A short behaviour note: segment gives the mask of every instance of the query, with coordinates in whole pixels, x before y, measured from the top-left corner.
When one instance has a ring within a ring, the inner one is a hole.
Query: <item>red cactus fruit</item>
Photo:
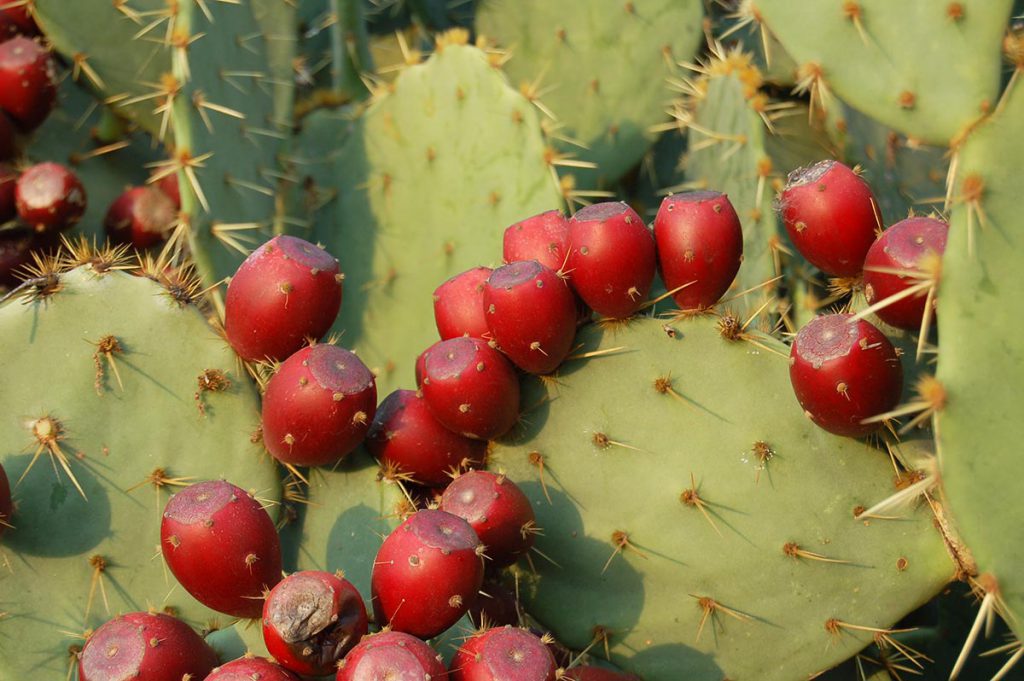
[[[838,161],[824,160],[790,173],[787,184],[781,195],[779,205],[781,214],[791,241],[805,258],[825,273],[839,277],[855,277],[861,272],[865,256],[882,224],[882,218],[870,188],[853,170]]]
[[[336,462],[356,448],[365,438],[376,411],[376,386],[373,374],[354,353],[336,346],[319,344],[298,351],[285,361],[267,384],[262,406],[264,444],[270,453],[282,463],[306,466],[324,465]]]
[[[588,665],[585,665],[567,669],[563,678],[567,681],[640,681],[640,678],[633,674],[605,669]]]
[[[864,262],[865,295],[870,305],[891,299],[889,303],[875,311],[878,317],[890,325],[909,330],[916,330],[921,327],[929,294],[937,285],[948,234],[948,224],[938,219],[926,217],[910,217],[890,226],[870,248]],[[934,299],[930,313],[934,317]]]
[[[19,273],[22,273],[23,266],[32,261],[32,253],[56,247],[58,242],[55,233],[40,233],[26,229],[0,230],[0,286],[15,286],[20,280]]]
[[[0,223],[5,223],[17,217],[17,210],[15,194],[16,185],[18,178],[18,173],[13,167],[5,163],[0,163]]]
[[[445,341],[441,340],[434,343],[418,355],[415,364],[415,381],[417,388],[421,387],[424,374],[426,357],[430,351],[434,350],[438,346]]]
[[[548,374],[555,370],[568,355],[573,346],[578,312],[576,298],[565,281],[557,273],[534,260],[514,262],[496,269],[487,280],[483,293],[484,310],[491,336],[501,351],[523,370],[537,374]]]
[[[568,272],[573,286],[584,302],[601,315],[611,318],[626,318],[635,313],[645,301],[654,279],[657,263],[655,244],[651,233],[637,213],[624,202],[603,202],[583,208],[570,218],[570,253],[568,259]]]
[[[184,678],[203,679],[218,663],[217,654],[185,623],[168,615],[155,613],[133,612],[115,618],[105,623],[87,638],[79,658],[78,681],[110,681],[116,679],[145,679],[149,681],[180,681]]]
[[[15,197],[18,214],[24,222],[39,231],[62,231],[76,224],[81,218],[87,208],[87,198],[85,190],[77,175],[64,166],[56,163],[48,162],[31,166],[22,173],[16,182]]]
[[[486,554],[495,566],[510,565],[528,552],[533,545],[536,532],[535,515],[528,499],[518,486],[504,476],[487,471],[472,471],[455,478],[443,493],[439,508],[462,518],[468,522],[486,548]]]
[[[371,578],[372,598],[376,622],[423,639],[431,638],[445,631],[459,620],[475,602],[482,583],[484,570],[481,545],[474,531],[465,520],[444,511],[425,509],[416,512],[395,529],[384,541],[375,559]]]
[[[807,414],[816,424],[832,433],[854,437],[864,436],[876,430],[881,423],[862,423],[866,419],[889,411],[899,402],[902,388],[902,366],[894,347],[884,334],[871,324],[862,320],[853,321],[852,314],[831,314],[817,317],[802,328],[793,342],[790,359],[790,377],[797,399]]]
[[[0,160],[9,160],[15,157],[17,153],[17,148],[15,128],[8,117],[0,110]]]
[[[151,247],[164,241],[176,218],[176,210],[172,200],[160,190],[150,187],[135,187],[125,190],[110,206],[104,219],[104,227],[112,242],[131,245],[139,249]]]
[[[569,244],[569,222],[559,210],[549,210],[516,223],[506,229],[503,236],[503,259],[505,263],[534,260],[554,271],[560,271],[566,264],[566,256]]]
[[[0,38],[4,39],[18,35],[29,36],[39,35],[38,27],[30,11],[31,1],[18,5],[9,1],[1,4],[4,9],[0,9]]]
[[[0,43],[0,106],[23,131],[29,132],[38,127],[47,117],[56,103],[56,70],[52,55],[36,41],[21,35]]]
[[[336,319],[342,300],[342,277],[337,260],[321,248],[307,241],[287,235],[279,235],[266,242],[247,257],[230,281],[225,298],[225,329],[228,340],[239,355],[245,360],[284,359],[299,349],[306,338],[320,339]]]
[[[164,510],[161,526],[161,545],[164,558],[174,576],[193,597],[210,608],[233,616],[251,618],[259,617],[263,609],[262,594],[280,581],[282,560],[278,535],[274,523],[258,502],[243,490],[225,481],[202,481],[189,486],[171,497]]]
[[[743,252],[743,236],[739,218],[727,196],[717,191],[696,191],[668,196],[663,200],[654,222],[654,232],[661,275],[667,289],[671,291],[686,285],[671,295],[679,308],[684,310],[708,308],[716,303],[731,285],[739,269]]]
[[[13,505],[8,477],[2,465],[0,465],[0,536],[2,536],[5,530],[11,526],[11,520],[13,513]]]
[[[363,638],[340,663],[337,672],[336,681],[372,681],[390,679],[397,681],[442,681],[448,677],[440,655],[424,642],[408,634],[397,631],[384,631]]]
[[[483,296],[484,283],[493,270],[486,267],[477,267],[466,271],[449,279],[438,287],[433,294],[435,321],[441,340],[467,335],[472,337],[483,338],[489,332],[484,313]]]
[[[515,594],[501,583],[486,577],[475,605],[469,609],[468,615],[474,626],[480,629],[509,625],[517,627],[520,623],[520,611],[518,601]]]
[[[299,677],[286,669],[265,658],[248,655],[218,666],[203,681],[299,681]]]
[[[279,664],[296,673],[312,676],[323,676],[333,673],[339,660],[345,656],[367,632],[368,620],[362,597],[354,586],[342,577],[319,571],[304,571],[292,574],[277,584],[267,597],[263,607],[263,637],[268,651]]]
[[[461,337],[443,341],[425,352],[421,389],[427,405],[437,420],[452,431],[468,437],[484,440],[496,438],[511,429],[518,419],[519,401],[519,384],[514,369],[502,355],[479,339]]]
[[[453,474],[482,464],[486,455],[487,442],[470,439],[453,432],[441,425],[430,411],[421,395],[411,390],[395,390],[380,404],[366,439],[366,448],[383,466],[392,468],[411,477],[417,483],[430,486],[444,486],[449,483]]]
[[[553,655],[542,640],[527,630],[510,626],[485,630],[466,640],[452,658],[449,668],[451,681],[505,681],[512,678],[518,681],[556,681],[557,665]]]
[[[172,200],[176,209],[181,209],[181,203],[179,183],[177,172],[166,175],[156,182],[155,186]]]

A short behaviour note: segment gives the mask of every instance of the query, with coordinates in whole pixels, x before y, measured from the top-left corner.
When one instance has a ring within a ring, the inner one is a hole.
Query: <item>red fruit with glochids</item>
[[[743,255],[743,235],[739,218],[727,196],[717,191],[697,191],[668,196],[663,200],[654,222],[654,231],[660,271],[666,287],[681,310],[704,309],[714,305],[731,285],[741,264]]]
[[[239,355],[247,361],[282,360],[299,350],[307,339],[319,340],[333,324],[341,305],[343,280],[338,261],[320,247],[297,237],[278,235],[259,247],[245,259],[229,283],[225,300],[225,330],[228,341]]]
[[[435,321],[441,340],[463,336],[482,338],[488,334],[488,327],[484,312],[483,295],[484,285],[492,270],[486,267],[476,267],[461,273],[449,279],[438,287],[433,294]]]
[[[296,673],[309,676],[322,676],[334,673],[338,663],[360,640],[368,631],[368,619],[362,597],[354,586],[341,576],[321,571],[303,571],[291,574],[276,585],[268,595],[263,606],[263,637],[268,651],[279,664]]]
[[[212,671],[203,681],[299,681],[299,677],[286,669],[265,658],[247,655],[219,666]]]
[[[514,626],[504,626],[483,631],[467,639],[453,656],[449,668],[451,681],[505,681],[511,679],[518,681],[555,681],[558,670],[554,657],[546,644],[538,637],[529,631]]]
[[[86,191],[77,175],[64,166],[56,163],[48,162],[32,166],[23,171],[16,181],[15,190],[15,201],[19,217],[28,225],[38,231],[62,231],[76,224],[84,214],[87,207]]]
[[[377,401],[375,378],[372,373],[354,353],[331,344],[319,344],[299,350],[284,361],[267,383],[262,405],[262,427],[264,444],[269,452],[282,463],[303,466],[325,465],[337,462],[362,443],[375,416]]]
[[[275,525],[260,503],[243,490],[225,481],[196,482],[172,496],[165,507],[161,525],[161,546],[164,558],[173,575],[194,598],[211,609],[237,617],[256,618],[262,614],[264,593],[280,581],[282,561],[279,538]]]
[[[528,218],[509,226],[503,234],[503,259],[505,263],[534,260],[557,273],[565,267],[569,243],[569,223],[560,210],[551,210]]]
[[[34,40],[23,36],[17,36],[0,43],[0,107],[23,132],[30,132],[40,126],[55,106],[57,81],[55,63],[50,52]]]
[[[416,512],[395,529],[383,542],[374,561],[371,582],[375,621],[380,625],[425,639],[438,635],[456,623],[476,601],[484,576],[483,547],[471,526],[463,518],[438,510],[424,509]]]
[[[485,547],[487,556],[495,566],[505,566],[513,563],[528,552],[533,545],[535,535],[538,531],[533,510],[529,500],[516,484],[502,475],[487,471],[471,471],[455,478],[444,491],[438,508],[465,519],[474,530]]]
[[[800,329],[792,345],[790,359],[790,377],[798,401],[812,421],[827,431],[840,435],[859,437],[872,433],[881,426],[881,422],[864,420],[889,412],[898,403],[901,395],[903,375],[900,360],[893,345],[880,330],[865,320],[856,320],[852,314],[830,314],[817,317]]]
[[[139,249],[145,249],[161,243],[165,240],[176,219],[177,211],[172,200],[158,189],[151,187],[133,187],[124,191],[109,207],[104,220],[104,228],[113,243],[127,244]]]
[[[26,0],[20,4],[15,0],[8,0],[0,4],[0,38],[12,37],[17,35],[30,36],[38,35],[39,31],[31,12],[31,0]]]
[[[447,673],[440,655],[428,645],[414,636],[398,631],[383,631],[363,638],[340,663],[336,675],[336,681],[375,681],[385,679],[393,679],[397,681],[441,681],[447,678]]]

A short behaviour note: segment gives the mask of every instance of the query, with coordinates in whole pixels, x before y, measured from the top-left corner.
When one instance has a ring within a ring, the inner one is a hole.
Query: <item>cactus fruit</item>
[[[177,211],[173,201],[165,192],[153,187],[131,187],[119,196],[110,206],[104,220],[104,228],[111,241],[118,244],[128,244],[138,249],[146,249],[160,244],[165,241],[173,226],[177,216]]]
[[[517,261],[534,260],[554,271],[560,271],[565,266],[567,254],[569,250],[569,224],[560,210],[547,211],[510,225],[505,231],[503,237],[503,262],[508,263]]]
[[[56,103],[56,71],[52,55],[36,41],[22,35],[0,43],[0,108],[24,131],[29,132],[39,127],[50,113]]]
[[[542,640],[528,631],[517,627],[506,626],[483,631],[467,639],[452,658],[449,677],[454,681],[502,681],[507,678],[519,681],[555,681],[558,671],[554,657]]]
[[[49,162],[31,166],[22,172],[18,178],[15,188],[15,199],[18,215],[26,223],[38,231],[63,231],[77,223],[85,212],[87,204],[86,193],[80,180],[75,173],[60,164]]]
[[[210,673],[204,681],[251,681],[255,679],[262,681],[298,681],[298,677],[287,670],[264,658],[252,656],[246,656],[216,667]]]
[[[468,522],[484,545],[486,554],[492,565],[499,566],[510,565],[528,553],[534,542],[534,535],[539,532],[529,500],[517,486],[503,476],[487,471],[471,471],[455,478],[442,493],[439,509],[460,517]]]
[[[488,334],[488,329],[483,298],[485,282],[494,270],[487,267],[476,267],[452,277],[435,289],[433,297],[435,323],[442,341],[463,335],[484,339]]]
[[[362,681],[366,679],[386,678],[409,679],[447,679],[447,671],[441,661],[441,656],[419,639],[399,631],[385,631],[364,638],[340,664],[336,677],[337,681]]]

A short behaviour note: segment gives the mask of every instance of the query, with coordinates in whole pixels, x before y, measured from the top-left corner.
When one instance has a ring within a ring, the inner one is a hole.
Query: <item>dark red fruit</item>
[[[877,316],[890,325],[909,330],[918,330],[922,325],[929,288],[935,286],[941,267],[941,259],[945,249],[948,235],[948,224],[940,220],[927,217],[910,217],[890,226],[870,248],[864,263],[865,295],[870,305],[900,294],[904,295],[876,311]],[[934,298],[930,314],[934,316]],[[915,287],[915,293],[904,293]]]
[[[324,676],[334,672],[338,661],[348,653],[368,631],[368,620],[362,597],[349,581],[327,572],[305,571],[292,574],[277,584],[267,597],[263,609],[263,637],[268,651],[279,664],[296,673],[313,676]]]
[[[417,356],[415,364],[415,381],[417,388],[421,387],[425,368],[426,357],[430,351],[434,350],[438,346],[445,341],[437,341]]]
[[[386,538],[375,559],[372,574],[372,595],[376,623],[425,639],[438,635],[456,623],[474,603],[482,583],[484,568],[480,542],[470,525],[463,519],[443,511],[426,509],[415,512]]]
[[[657,264],[655,244],[650,231],[636,212],[623,202],[604,202],[583,208],[570,219],[570,252],[568,260],[568,271],[573,286],[582,299],[596,312],[608,318],[626,318],[633,314],[645,301],[652,284]]]
[[[5,163],[0,163],[0,223],[4,223],[14,219],[17,215],[17,209],[15,193],[18,176],[17,170]]]
[[[523,370],[537,374],[548,374],[555,370],[568,355],[572,348],[576,330],[577,310],[576,298],[565,281],[557,273],[534,260],[514,262],[494,270],[484,286],[483,299],[490,335],[504,354]]]
[[[503,238],[503,259],[505,263],[533,260],[556,272],[562,269],[566,262],[566,256],[569,245],[569,222],[559,210],[552,210],[531,217],[512,225],[505,230]]]
[[[300,681],[297,676],[281,666],[261,657],[246,656],[224,664],[216,668],[206,677],[204,681]]]
[[[461,337],[443,341],[425,352],[421,390],[429,408],[437,420],[452,431],[468,437],[484,440],[496,438],[511,429],[517,421],[519,409],[519,384],[514,369],[501,354],[479,339]]]
[[[46,162],[31,166],[22,173],[16,182],[15,193],[17,212],[24,222],[38,231],[62,231],[76,224],[81,218],[87,207],[86,192],[79,179],[74,173],[62,165],[50,162]]]
[[[385,631],[364,638],[340,663],[335,681],[376,681],[380,680],[411,681],[442,681],[448,677],[440,655],[424,642],[408,634],[397,631]]]
[[[22,130],[27,132],[36,129],[46,118],[56,103],[56,71],[52,55],[36,41],[22,36],[17,36],[0,44],[0,106]]]
[[[186,623],[165,614],[134,612],[117,617],[105,623],[87,638],[80,655],[78,677],[79,681],[104,681],[134,679],[150,681],[180,681],[184,678],[203,679],[218,663],[217,654]]]
[[[460,517],[468,522],[486,548],[486,554],[495,566],[510,565],[527,553],[533,545],[536,531],[535,516],[529,500],[517,485],[504,476],[487,471],[471,471],[456,478],[444,491],[439,508]]]
[[[563,679],[575,681],[640,681],[640,678],[635,675],[629,673],[613,671],[607,669],[586,665],[567,669]]]
[[[827,160],[790,172],[787,184],[780,197],[780,211],[791,241],[805,258],[825,273],[839,277],[853,277],[860,274],[866,253],[876,238],[876,231],[882,223],[877,204],[868,185],[848,167],[838,161]]]
[[[852,314],[831,314],[817,317],[802,328],[793,342],[790,359],[790,376],[797,399],[809,417],[822,428],[836,434],[857,437],[869,434],[879,427],[880,423],[861,423],[865,419],[890,411],[900,400],[903,374],[900,360],[892,344],[880,330],[862,319],[854,322]]]
[[[164,510],[161,527],[161,546],[166,563],[182,586],[196,599],[213,610],[239,617],[255,618],[261,616],[263,592],[280,582],[282,561],[278,535],[274,523],[259,503],[243,490],[225,481],[206,481],[191,485],[170,498]]]
[[[147,248],[161,243],[166,237],[176,218],[176,210],[172,200],[159,190],[151,187],[133,187],[122,193],[110,206],[104,220],[104,228],[113,243],[129,244],[139,249]]]
[[[284,359],[299,349],[306,338],[320,339],[335,320],[341,305],[343,280],[337,260],[318,246],[296,237],[279,235],[262,245],[247,257],[230,281],[225,299],[225,329],[228,340],[239,355],[245,360]]]
[[[475,605],[468,612],[470,619],[479,630],[498,626],[517,626],[520,622],[519,606],[515,594],[501,583],[485,578]]]
[[[287,464],[307,466],[325,465],[336,462],[356,448],[365,438],[376,411],[376,388],[374,376],[356,355],[342,348],[326,344],[320,344],[297,351],[286,360],[267,384],[262,407],[264,445],[274,457]]]
[[[16,155],[17,151],[15,131],[14,127],[7,116],[0,110],[0,160],[10,160]]]
[[[438,287],[433,294],[435,321],[441,340],[462,336],[482,338],[489,332],[484,313],[483,296],[484,283],[493,270],[486,267],[478,267],[466,271],[449,279]]]
[[[39,31],[34,19],[30,13],[29,2],[19,5],[12,5],[10,0],[0,4],[4,8],[0,10],[0,38],[12,37],[17,35],[32,36],[38,35]]]
[[[0,536],[2,536],[5,530],[11,526],[11,520],[13,513],[13,506],[10,488],[9,481],[4,468],[0,464]]]
[[[505,681],[511,679],[518,681],[556,681],[557,665],[551,652],[541,639],[524,629],[510,626],[490,629],[475,635],[465,641],[453,657],[449,668],[451,681]]]
[[[181,204],[179,182],[177,173],[172,173],[165,176],[156,182],[156,187],[168,196],[173,202],[176,209],[181,209]]]
[[[668,196],[663,200],[654,222],[654,232],[661,275],[667,289],[671,291],[686,285],[671,296],[679,307],[684,310],[708,308],[716,303],[731,285],[742,262],[743,248],[743,236],[739,218],[727,196],[717,191],[699,191]]]
[[[18,275],[23,273],[23,266],[31,262],[33,252],[45,251],[56,248],[58,241],[56,235],[52,233],[40,233],[24,228],[0,230],[0,286],[15,286],[24,278]]]
[[[390,394],[379,406],[366,440],[366,449],[385,467],[390,467],[411,477],[416,483],[429,486],[445,486],[451,481],[451,474],[481,465],[486,455],[487,443],[464,437],[447,429],[433,416],[421,395],[411,390],[397,390]]]

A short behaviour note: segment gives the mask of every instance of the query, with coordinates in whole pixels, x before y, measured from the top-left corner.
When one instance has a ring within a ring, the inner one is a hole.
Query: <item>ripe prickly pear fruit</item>
[[[807,260],[827,274],[839,277],[853,277],[860,274],[868,250],[876,237],[876,232],[882,223],[878,207],[870,188],[853,170],[838,161],[826,160],[791,172],[779,202],[780,212],[789,236],[794,245]]]
[[[743,252],[743,238],[740,220],[727,196],[717,191],[696,191],[668,196],[663,200],[654,222],[654,233],[662,279],[677,305],[683,310],[708,308],[716,303],[731,285],[741,264]]]
[[[527,630],[510,626],[485,630],[467,639],[452,658],[449,668],[451,681],[505,681],[510,678],[519,681],[556,681],[557,664],[547,645],[539,638]]]
[[[472,471],[455,478],[443,493],[439,508],[465,519],[474,530],[486,549],[486,554],[495,566],[510,565],[528,552],[532,546],[537,529],[533,510],[528,499],[518,486],[504,476],[487,471]]]
[[[26,229],[0,230],[0,286],[15,286],[20,280],[19,274],[22,270],[23,266],[31,262],[33,252],[57,246],[57,240],[55,235],[51,233],[40,233]]]
[[[144,679],[148,681],[180,681],[184,678],[204,679],[218,663],[217,655],[188,624],[168,615],[155,613],[134,612],[119,616],[105,623],[87,638],[79,658],[78,673],[79,681],[109,681],[113,679]]]
[[[284,668],[264,658],[247,655],[219,666],[210,673],[204,681],[300,681],[296,675]]]
[[[424,642],[408,634],[398,631],[384,631],[364,638],[339,664],[335,681],[374,681],[378,679],[413,680],[418,681],[435,680],[439,681],[448,677],[440,655]]]
[[[429,486],[444,486],[449,483],[453,474],[482,464],[486,455],[487,442],[467,438],[451,431],[440,424],[430,411],[421,395],[411,390],[396,390],[379,405],[365,443],[367,451],[383,466],[392,468],[411,477],[416,483]]]
[[[487,440],[498,437],[512,428],[517,421],[519,410],[519,383],[515,372],[504,356],[480,339],[461,337],[444,341],[425,351],[421,387],[428,407],[440,423],[454,432],[476,439]]]
[[[5,163],[0,163],[0,223],[5,223],[17,217],[16,192],[15,193],[18,177],[18,172],[11,166]]]
[[[243,490],[225,481],[206,481],[190,485],[170,498],[164,510],[161,526],[161,545],[164,558],[174,576],[191,595],[211,609],[238,617],[257,618],[263,610],[262,596],[281,579],[281,552],[277,531],[269,515],[255,499]]]
[[[894,347],[882,332],[864,320],[853,321],[852,314],[829,314],[815,318],[801,329],[793,342],[790,359],[790,376],[797,399],[807,415],[819,426],[835,434],[856,437],[864,436],[876,430],[881,424],[877,422],[864,423],[865,419],[890,411],[899,401],[903,378],[901,363]]]
[[[942,256],[945,250],[948,233],[948,224],[938,219],[926,217],[911,217],[898,222],[887,229],[870,248],[864,262],[864,291],[869,304],[892,301],[876,310],[878,317],[892,326],[913,331],[920,329],[926,311],[929,291],[934,292],[940,273]],[[934,316],[934,297],[928,314]]]
[[[470,608],[468,614],[473,624],[479,629],[509,625],[517,627],[520,623],[520,609],[516,594],[499,582],[485,576],[485,580],[480,590],[480,594],[474,606]]]
[[[367,632],[368,620],[362,597],[350,582],[331,573],[316,571],[296,572],[285,578],[272,589],[263,606],[263,637],[268,651],[278,663],[299,675],[322,676],[334,673],[338,661],[346,655]]]
[[[433,293],[435,321],[441,340],[462,336],[482,338],[489,332],[484,312],[483,296],[484,284],[493,270],[486,267],[477,267],[456,275],[439,286]]]
[[[484,573],[482,546],[475,532],[465,520],[444,511],[425,509],[416,512],[400,525],[385,539],[376,556],[371,577],[373,605],[376,623],[425,639],[438,635],[456,623],[476,601]]]
[[[17,154],[17,148],[15,128],[6,114],[0,111],[0,160],[12,160]]]
[[[239,355],[247,361],[270,359],[283,360],[300,349],[307,338],[319,340],[335,320],[342,302],[342,279],[338,261],[317,245],[289,235],[279,235],[266,242],[247,257],[229,282],[225,302],[225,329],[228,340]]]
[[[181,204],[179,182],[177,173],[169,173],[155,183],[156,187],[163,192],[173,201],[175,208],[180,210]]]
[[[312,466],[334,463],[351,452],[364,440],[375,415],[377,399],[374,375],[353,352],[333,345],[319,344],[298,351],[285,361],[267,384],[262,406],[263,436],[265,446],[274,457],[286,464]]]
[[[490,334],[500,350],[520,368],[530,373],[541,374],[551,373],[561,364],[571,351],[576,331],[577,309],[576,299],[566,282],[554,271],[533,260],[514,262],[496,269],[486,281],[483,292],[483,303]]]
[[[516,223],[506,229],[503,236],[503,259],[505,263],[533,260],[554,271],[560,271],[566,263],[566,256],[569,245],[569,223],[560,210],[549,210]]]
[[[30,132],[39,126],[47,117],[56,103],[56,73],[54,60],[50,52],[34,40],[23,36],[17,36],[0,44],[0,106],[23,131]]]
[[[64,166],[56,163],[46,162],[29,167],[18,178],[15,187],[15,199],[18,214],[23,221],[40,232],[47,231],[61,231],[71,227],[80,220],[87,207],[86,191],[77,175]]]
[[[30,1],[20,5],[10,2],[5,2],[0,11],[0,39],[19,35],[26,36],[34,36],[39,34],[39,29],[30,12]]]
[[[173,202],[166,194],[152,187],[132,187],[123,192],[109,207],[104,220],[104,226],[107,234],[113,243],[128,244],[138,249],[145,249],[156,245],[164,241],[176,218],[176,210]]]
[[[623,202],[604,202],[585,207],[570,218],[570,250],[567,273],[575,290],[587,305],[603,316],[611,318],[626,318],[635,313],[645,301],[653,282],[657,264],[655,244],[650,231],[636,212]]]

